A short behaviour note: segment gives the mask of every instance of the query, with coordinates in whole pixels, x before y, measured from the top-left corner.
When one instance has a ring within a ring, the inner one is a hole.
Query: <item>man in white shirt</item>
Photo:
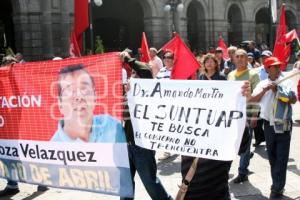
[[[264,119],[264,131],[269,161],[271,168],[272,184],[271,189],[270,198],[279,198],[283,196],[284,188],[286,181],[286,174],[289,155],[290,144],[292,128],[291,114],[292,112],[291,104],[294,104],[297,100],[294,92],[290,88],[290,87],[286,80],[279,84],[277,81],[283,78],[283,76],[280,70],[280,66],[282,63],[275,57],[269,57],[264,61],[264,66],[268,74],[268,78],[260,82],[255,88],[253,92],[251,101],[260,103],[261,108],[260,117]],[[283,87],[288,95],[284,97],[280,95],[283,90]],[[277,129],[278,125],[278,119],[281,124],[281,129]],[[278,111],[280,106],[284,112]],[[282,119],[277,117],[278,112]],[[289,114],[284,114],[282,113],[291,113]]]
[[[162,61],[157,55],[158,52],[156,48],[152,47],[149,50],[150,55],[151,59],[149,63],[152,69],[153,78],[156,78],[157,73],[159,72],[162,67],[163,69],[163,63]]]

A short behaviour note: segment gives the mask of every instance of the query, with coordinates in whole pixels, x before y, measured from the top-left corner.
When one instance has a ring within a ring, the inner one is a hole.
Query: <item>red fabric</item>
[[[74,31],[71,32],[70,43],[70,47],[69,51],[70,57],[79,57],[81,56],[80,49],[77,42],[76,36]]]
[[[74,0],[74,23],[73,30],[71,36],[71,41],[74,41],[70,45],[70,50],[72,45],[75,47],[74,38],[73,38],[75,34],[75,36],[79,50],[79,52],[82,48],[82,44],[83,32],[87,29],[89,25],[88,8],[88,0]],[[76,56],[80,56],[79,54],[75,54]],[[78,50],[73,51],[73,52],[77,52]]]
[[[287,43],[291,42],[296,39],[298,40],[298,35],[295,29],[293,29],[293,30],[285,34],[285,38],[286,42],[289,42]]]
[[[165,51],[168,50],[174,52],[174,59],[175,63],[172,71],[171,78],[172,79],[187,79],[196,73],[197,69],[199,69],[200,66],[198,62],[193,54],[181,38],[176,32],[175,35],[168,43],[164,45],[161,49]]]
[[[218,45],[218,47],[222,49],[223,53],[223,59],[228,60],[226,59],[230,59],[229,58],[227,47],[221,35],[219,38]]]
[[[0,139],[16,139],[33,140],[48,141],[53,135],[57,129],[58,121],[62,116],[59,110],[58,101],[57,81],[59,71],[66,66],[77,64],[84,64],[85,68],[93,78],[95,82],[95,88],[97,96],[96,105],[94,112],[95,115],[106,113],[111,115],[119,119],[122,119],[123,98],[122,94],[121,73],[121,61],[118,52],[112,52],[90,56],[86,56],[79,58],[67,59],[55,61],[28,62],[20,64],[16,64],[12,67],[0,67],[0,89],[1,93],[0,106]],[[33,96],[35,97],[40,96],[40,106],[37,106],[27,99]],[[20,101],[21,98],[27,97]],[[12,103],[14,107],[10,106]]]
[[[140,61],[148,63],[150,60],[151,59],[150,56],[148,45],[146,35],[144,31],[142,34],[141,49],[142,57],[141,55]]]
[[[286,29],[285,10],[285,5],[282,5],[281,8],[281,13],[279,25],[278,24],[276,39],[273,52],[273,56],[277,57],[284,65],[283,64],[282,70],[284,70],[286,68],[288,61],[290,53],[290,45],[286,45]]]

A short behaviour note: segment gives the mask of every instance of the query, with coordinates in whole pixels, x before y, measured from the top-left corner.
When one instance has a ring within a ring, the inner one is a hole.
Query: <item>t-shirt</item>
[[[171,71],[173,70],[170,70],[165,67],[163,67],[158,73],[156,76],[156,79],[170,79],[171,77]]]
[[[97,115],[93,117],[92,130],[90,134],[89,141],[87,142],[94,143],[121,143],[125,142],[126,144],[126,139],[124,131],[121,123],[117,120],[109,115]],[[58,128],[56,132],[51,139],[51,141],[58,142],[84,142],[83,140],[79,138],[73,139],[66,133],[63,131],[64,121],[60,120],[58,124]]]
[[[274,92],[272,90],[268,90],[261,99],[259,103],[260,103],[260,117],[270,122],[270,124],[274,124],[274,117],[272,113],[273,109],[273,105],[275,96]],[[258,94],[263,91],[264,88],[268,86],[267,85],[273,82],[269,79],[266,79],[257,84],[257,85],[252,94],[254,96]]]
[[[251,92],[253,92],[253,91],[256,86],[260,81],[260,79],[258,73],[254,70],[250,69],[246,69],[243,73],[239,74],[240,73],[236,70],[233,71],[228,74],[228,76],[227,80],[234,80],[238,81],[245,80],[249,80],[251,88]]]
[[[255,70],[251,69],[246,69],[242,72],[235,70],[229,73],[227,80],[233,80],[237,81],[248,80],[250,83],[251,89],[251,93],[252,93],[254,89],[260,81],[259,75],[258,74]],[[253,116],[253,114],[257,114],[259,111],[259,107],[255,105],[251,104],[247,104],[247,116],[248,118]]]

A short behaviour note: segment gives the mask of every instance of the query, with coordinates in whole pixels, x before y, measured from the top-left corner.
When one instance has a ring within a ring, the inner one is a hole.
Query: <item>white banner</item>
[[[128,96],[128,100],[131,118],[134,130],[135,143],[140,146],[149,149],[158,150],[183,155],[219,160],[233,160],[237,154],[240,144],[246,121],[246,98],[241,93],[242,81],[207,81],[185,80],[164,80],[142,79],[132,79]]]
[[[113,167],[125,167],[129,168],[128,155],[126,152],[127,150],[127,143],[81,143],[59,142],[32,141],[30,140],[10,140],[0,139],[0,158],[3,159],[18,160],[26,162],[61,165],[72,166],[84,166]],[[116,159],[120,157],[124,159]]]

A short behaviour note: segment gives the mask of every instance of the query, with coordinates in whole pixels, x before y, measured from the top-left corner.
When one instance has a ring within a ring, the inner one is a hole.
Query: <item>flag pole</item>
[[[273,34],[272,29],[273,25],[272,10],[272,3],[271,1],[273,0],[269,0],[269,11],[270,15],[269,18],[270,16],[269,22],[270,20],[269,25],[269,41],[270,39],[269,45],[270,49],[273,49]]]
[[[93,55],[94,53],[94,40],[93,25],[93,14],[92,12],[93,2],[94,4],[93,0],[89,0],[89,18],[90,26],[89,24],[90,40],[90,48]]]
[[[281,79],[275,82],[277,83],[275,84],[279,84],[295,76],[300,75],[300,71],[295,71],[297,72],[294,72]]]

